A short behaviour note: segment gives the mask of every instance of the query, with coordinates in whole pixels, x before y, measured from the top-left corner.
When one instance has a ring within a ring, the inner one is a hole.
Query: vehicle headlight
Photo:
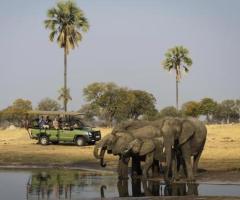
[[[90,132],[88,132],[89,136],[91,137],[93,134]]]

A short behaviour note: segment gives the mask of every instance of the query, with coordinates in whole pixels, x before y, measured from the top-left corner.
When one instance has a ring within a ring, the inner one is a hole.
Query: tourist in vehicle
[[[53,123],[53,128],[58,130],[59,128],[59,120],[58,122],[57,118],[54,119],[52,125]]]
[[[57,118],[59,125],[59,129],[62,129],[63,125],[63,122],[62,117],[58,117],[58,120]]]
[[[45,127],[43,126],[47,124],[46,123],[43,116],[41,116],[38,122],[39,128],[41,129]]]
[[[46,121],[45,119],[46,125],[49,125],[49,127],[52,121],[49,117],[50,116],[46,116]]]

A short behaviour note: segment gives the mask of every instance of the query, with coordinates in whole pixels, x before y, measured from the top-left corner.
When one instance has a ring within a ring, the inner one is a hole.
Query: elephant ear
[[[130,142],[128,149],[132,149],[132,152],[135,153],[139,153],[142,145],[143,143],[144,142],[139,139],[135,139],[134,141]]]
[[[183,120],[182,129],[182,130],[179,137],[179,145],[183,144],[191,137],[192,137],[195,131],[194,125],[190,122],[191,121],[186,120],[184,122]]]
[[[155,149],[155,146],[153,141],[149,139],[150,140],[143,140],[143,141],[139,154],[141,156],[145,155],[151,152]]]

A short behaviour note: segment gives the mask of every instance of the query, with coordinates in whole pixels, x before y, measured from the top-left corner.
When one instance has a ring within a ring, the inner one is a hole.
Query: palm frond
[[[51,8],[53,9],[49,9],[47,13],[48,18],[53,18],[57,15],[57,11],[56,8]]]
[[[51,42],[54,40],[55,36],[57,33],[57,31],[53,31],[49,34],[49,38]]]
[[[77,6],[75,2],[71,1],[62,1],[58,2],[56,7],[54,8],[49,9],[47,14],[48,18],[44,22],[46,30],[50,28],[51,32],[49,36],[50,40],[53,41],[55,37],[56,36],[57,36],[57,40],[59,47],[64,48],[65,48],[66,46],[68,53],[70,49],[74,49],[82,39],[82,35],[81,35],[80,31],[85,32],[87,32],[89,28],[89,24],[87,19],[84,15],[83,11],[79,8]]]
[[[189,68],[185,66],[183,66],[185,72],[188,73],[189,72]]]
[[[186,72],[190,71],[189,70],[189,68],[192,64],[192,59],[188,56],[189,52],[188,49],[187,49],[182,46],[175,46],[174,48],[170,48],[165,54],[165,59],[162,63],[163,68],[169,71],[174,70],[176,71],[176,77],[178,81],[181,79],[181,68]]]
[[[63,46],[64,48],[66,44],[65,43],[65,36],[64,31],[61,31],[59,35],[58,36],[57,40],[59,47],[63,48]]]

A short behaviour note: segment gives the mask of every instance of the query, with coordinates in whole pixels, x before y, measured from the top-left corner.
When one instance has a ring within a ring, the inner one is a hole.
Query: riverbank
[[[0,166],[5,167],[19,167],[23,166],[32,167],[38,167],[45,168],[43,167],[72,168],[87,168],[91,169],[102,170],[97,161],[93,156],[93,150],[94,146],[88,146],[80,147],[65,144],[44,146],[36,144],[36,140],[30,140],[27,133],[24,129],[17,129],[13,130],[0,130]],[[200,161],[199,167],[208,171],[216,171],[221,172],[226,171],[239,171],[240,167],[240,124],[234,125],[212,125],[208,126],[208,136],[205,148]],[[106,161],[108,162],[108,166],[103,170],[112,171],[116,170],[117,161],[117,157],[110,155],[106,155]],[[111,132],[111,129],[107,128],[102,128],[101,131],[103,136]]]

